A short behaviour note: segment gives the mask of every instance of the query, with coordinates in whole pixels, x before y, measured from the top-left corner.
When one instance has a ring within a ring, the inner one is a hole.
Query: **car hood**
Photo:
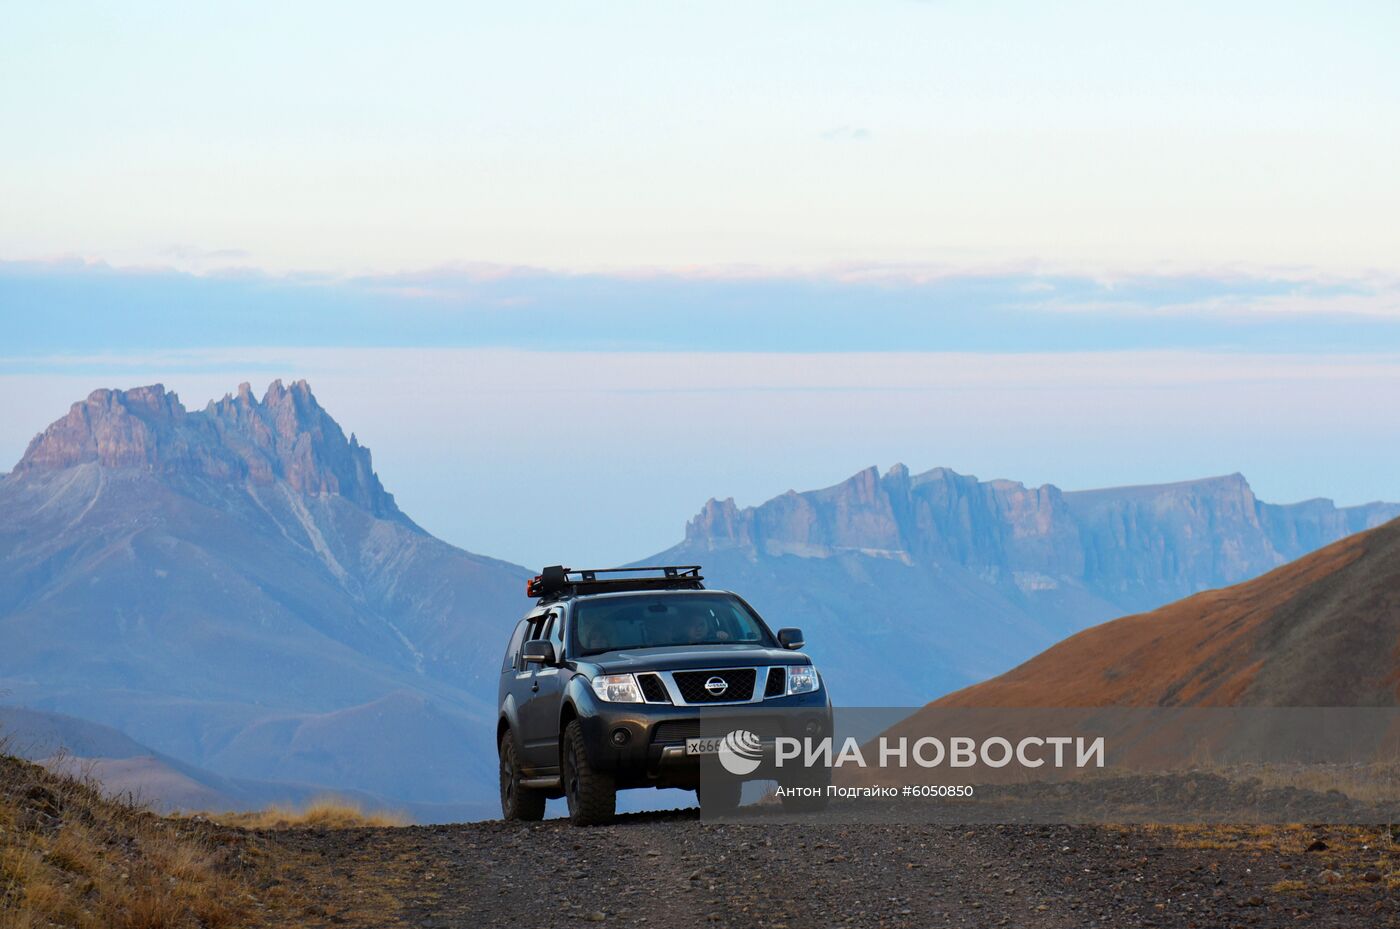
[[[811,663],[805,653],[745,644],[734,644],[618,650],[589,656],[579,659],[579,666],[591,665],[600,673],[626,673],[656,670],[715,669],[780,665],[806,665]]]

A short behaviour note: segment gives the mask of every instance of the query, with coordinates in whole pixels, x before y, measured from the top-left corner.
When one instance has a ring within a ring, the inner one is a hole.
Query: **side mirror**
[[[553,642],[548,640],[532,640],[525,642],[522,651],[522,660],[527,664],[536,662],[551,666],[556,663],[556,656]]]
[[[800,649],[804,647],[805,641],[801,628],[789,627],[780,629],[777,634],[778,641],[781,646],[786,649]]]

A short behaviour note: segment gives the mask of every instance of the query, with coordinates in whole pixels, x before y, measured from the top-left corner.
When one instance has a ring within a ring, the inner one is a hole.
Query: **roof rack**
[[[603,569],[572,569],[557,565],[543,568],[541,573],[527,582],[526,591],[528,597],[544,600],[553,600],[576,595],[623,591],[639,591],[669,589],[703,589],[700,565],[663,566],[649,566]],[[615,577],[600,577],[600,575],[623,575]],[[644,572],[661,572],[649,574]]]

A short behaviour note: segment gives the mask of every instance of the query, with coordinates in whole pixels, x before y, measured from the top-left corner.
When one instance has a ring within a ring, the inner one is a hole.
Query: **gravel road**
[[[478,926],[787,927],[1067,927],[1400,926],[1400,851],[1383,828],[1333,827],[1211,828],[846,825],[701,822],[693,811],[628,815],[612,826],[578,830],[559,820],[530,825],[498,823],[331,831],[300,830],[263,834],[289,861],[285,875],[322,901],[312,909],[315,925],[439,929]]]

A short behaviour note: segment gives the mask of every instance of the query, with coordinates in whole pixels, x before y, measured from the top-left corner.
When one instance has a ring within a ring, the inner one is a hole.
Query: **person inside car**
[[[731,636],[723,629],[712,629],[708,618],[702,614],[695,614],[690,619],[687,625],[685,641],[694,643],[727,642]]]

